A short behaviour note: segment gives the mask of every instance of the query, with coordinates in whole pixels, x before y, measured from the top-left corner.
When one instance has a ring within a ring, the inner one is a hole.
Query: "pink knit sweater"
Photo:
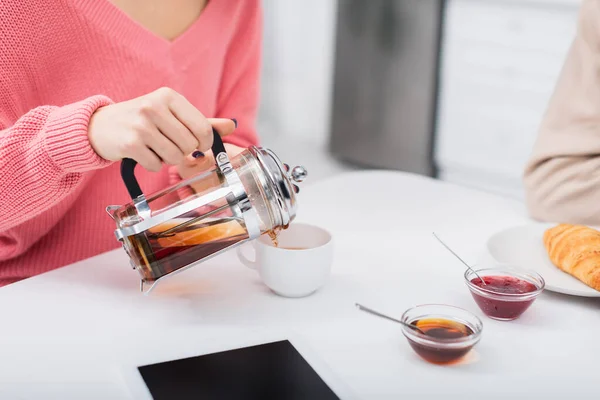
[[[0,10],[0,286],[63,266],[120,247],[113,234],[115,226],[104,210],[107,205],[119,205],[130,201],[120,177],[118,163],[109,163],[95,154],[88,141],[87,126],[91,115],[99,107],[146,94],[162,86],[168,86],[181,93],[206,116],[237,118],[239,126],[234,135],[225,140],[240,146],[247,146],[256,142],[254,124],[257,107],[261,33],[261,18],[259,0],[210,0],[200,17],[187,31],[171,42],[156,36],[133,21],[107,0],[30,0],[26,1],[3,1]],[[166,187],[176,175],[166,167],[159,173],[151,173],[138,168],[137,175],[146,194]]]

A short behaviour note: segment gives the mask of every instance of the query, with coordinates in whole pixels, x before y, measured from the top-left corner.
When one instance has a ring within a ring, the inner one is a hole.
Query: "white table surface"
[[[253,341],[269,340],[273,336],[297,338],[301,351],[330,384],[340,381],[357,399],[503,398],[598,399],[600,310],[599,299],[582,299],[545,292],[518,321],[500,322],[487,319],[476,306],[462,280],[463,267],[432,238],[433,229],[470,262],[476,261],[488,236],[497,230],[529,221],[520,203],[422,177],[394,172],[354,172],[302,188],[298,220],[321,224],[334,234],[336,249],[331,281],[318,293],[303,299],[285,299],[272,294],[260,282],[255,272],[241,265],[232,251],[174,277],[147,297],[139,293],[138,274],[130,268],[123,250],[111,252],[0,289],[0,399],[125,399],[133,397],[126,377],[138,364],[200,354]],[[423,303],[445,303],[463,307],[479,315],[485,324],[482,339],[465,364],[442,367],[423,362],[410,349],[397,325],[362,313],[354,308],[355,301],[397,316],[410,306]]]

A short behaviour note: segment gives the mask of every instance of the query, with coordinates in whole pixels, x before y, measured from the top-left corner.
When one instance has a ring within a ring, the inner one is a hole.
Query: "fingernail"
[[[192,155],[193,158],[197,158],[204,157],[204,153],[200,151],[197,150],[193,152]]]
[[[235,124],[235,128],[236,128],[238,127],[238,123],[236,118],[231,118],[231,119],[234,123]]]

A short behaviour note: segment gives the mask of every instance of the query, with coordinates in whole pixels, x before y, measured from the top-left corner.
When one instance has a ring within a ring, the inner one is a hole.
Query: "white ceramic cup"
[[[322,228],[312,225],[300,223],[292,223],[289,228],[278,233],[278,247],[274,246],[270,237],[266,234],[247,244],[240,246],[237,250],[238,256],[243,264],[257,271],[265,285],[277,294],[286,297],[303,297],[311,294],[323,286],[330,276],[333,257],[333,243],[331,234]],[[256,259],[252,260],[245,255],[246,250],[253,247]]]

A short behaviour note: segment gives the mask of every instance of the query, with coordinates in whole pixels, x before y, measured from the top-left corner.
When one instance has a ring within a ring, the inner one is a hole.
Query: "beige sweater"
[[[600,0],[583,0],[579,15],[577,33],[569,51],[554,92],[543,119],[537,141],[526,169],[524,178],[528,208],[532,216],[539,220],[600,225]]]

